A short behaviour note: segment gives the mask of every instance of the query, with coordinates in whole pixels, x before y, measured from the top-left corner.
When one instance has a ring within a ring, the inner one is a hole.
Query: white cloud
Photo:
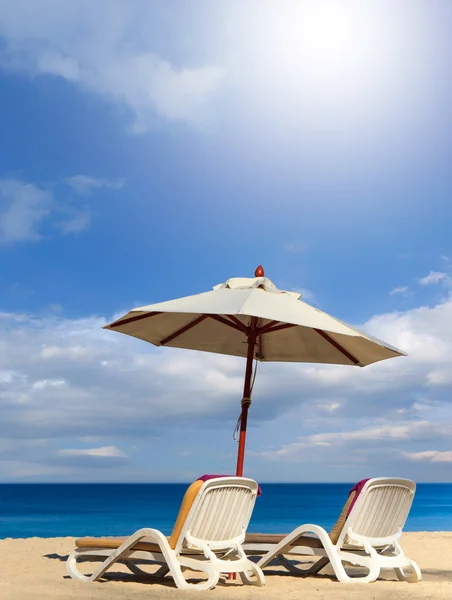
[[[61,456],[81,457],[89,456],[87,457],[114,458],[127,458],[127,455],[123,452],[119,450],[116,446],[105,446],[103,447],[87,449],[61,449],[57,451],[57,454]]]
[[[333,453],[349,454],[346,447],[353,448],[362,446],[388,449],[390,444],[397,448],[403,443],[414,442],[419,443],[424,441],[429,443],[433,440],[437,441],[441,439],[448,442],[452,425],[452,415],[449,423],[440,423],[425,421],[412,421],[399,424],[387,424],[374,427],[343,431],[332,431],[301,437],[295,442],[285,444],[279,448],[261,452],[262,457],[275,461],[297,462],[319,447],[329,448]],[[410,454],[410,458],[414,457]]]
[[[36,59],[36,65],[38,72],[50,73],[56,75],[73,82],[77,82],[80,77],[80,70],[77,61],[70,57],[54,54],[45,52]]]
[[[83,210],[75,211],[73,215],[70,219],[63,221],[58,225],[63,235],[77,234],[88,229],[91,222],[91,214],[88,208],[86,208]]]
[[[84,195],[89,193],[97,189],[107,189],[116,190],[122,188],[125,184],[125,179],[120,179],[112,180],[94,177],[87,175],[82,174],[73,176],[66,179],[66,183],[74,189],[78,193]]]
[[[295,287],[288,286],[284,289],[300,294],[303,301],[310,302],[310,303],[315,304],[315,297],[313,292],[306,288],[300,287],[295,286]]]
[[[331,413],[337,410],[341,407],[341,403],[339,402],[328,402],[330,403],[322,404],[318,404],[317,406],[318,410],[323,410],[327,412]]]
[[[452,384],[452,371],[448,369],[442,369],[444,370],[438,369],[440,370],[434,370],[428,373],[427,378],[427,384],[433,386],[442,386]]]
[[[115,445],[91,448],[58,449],[56,453],[48,455],[47,462],[57,468],[69,469],[70,472],[75,473],[79,470],[93,469],[97,472],[104,469],[108,472],[109,470],[124,467],[129,464],[129,457]]]
[[[306,438],[306,443],[315,445],[319,443],[327,443],[331,444],[342,443],[348,443],[356,441],[376,441],[384,444],[388,440],[393,440],[420,439],[441,436],[447,437],[450,430],[448,424],[434,423],[427,421],[415,421],[401,424],[393,424],[383,425],[371,428],[365,428],[360,430],[341,432],[332,432],[320,434],[315,434]]]
[[[394,288],[388,293],[392,296],[399,295],[403,296],[407,296],[409,291],[409,288],[406,286],[399,286]]]
[[[452,279],[447,273],[443,272],[430,271],[428,275],[420,279],[419,282],[422,285],[434,285],[442,282],[447,283],[451,282]]]
[[[452,451],[422,451],[424,452],[410,453],[405,453],[405,456],[410,459],[416,461],[437,462],[452,463]]]
[[[45,379],[43,380],[39,380],[33,383],[32,385],[33,389],[44,389],[50,387],[60,386],[65,385],[65,380],[63,379],[59,379],[49,380]]]
[[[91,222],[91,212],[88,206],[81,208],[75,205],[57,189],[48,189],[41,185],[17,179],[0,178],[0,245],[6,245],[23,242],[35,242],[58,232],[62,235],[77,234],[88,229]],[[71,176],[65,181],[79,194],[87,194],[103,188],[114,190],[121,188],[125,183],[123,179],[111,180],[101,179],[84,175]]]
[[[28,241],[36,241],[41,239],[41,226],[54,207],[53,193],[30,183],[13,179],[0,179],[0,243],[5,244]]]
[[[181,60],[172,62],[162,57],[154,50],[160,33],[155,21],[155,7],[145,2],[124,2],[120,0],[89,2],[82,0],[74,0],[70,6],[57,0],[44,0],[33,2],[17,0],[5,0],[0,10],[0,33],[6,46],[0,57],[4,67],[26,70],[33,75],[44,75],[58,77],[125,107],[131,112],[136,131],[144,131],[151,126],[157,115],[167,120],[199,125],[209,118],[211,106],[223,76],[223,68],[208,64],[185,64]]]
[[[284,250],[289,253],[296,254],[303,253],[306,249],[307,248],[303,245],[298,243],[286,243],[284,246]]]

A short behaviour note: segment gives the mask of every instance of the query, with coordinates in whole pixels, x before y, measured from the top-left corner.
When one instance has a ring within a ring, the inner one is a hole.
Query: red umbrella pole
[[[251,324],[247,342],[248,346],[247,358],[245,376],[240,427],[239,442],[236,473],[237,476],[242,476],[243,472],[243,468],[245,448],[248,411],[251,403],[251,384],[253,364],[254,355],[254,351],[257,335],[257,320],[254,316],[251,321]]]

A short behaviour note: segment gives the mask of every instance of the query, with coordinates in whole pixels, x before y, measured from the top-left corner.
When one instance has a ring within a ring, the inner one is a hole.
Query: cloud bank
[[[65,472],[68,477],[82,467],[88,480],[91,467],[98,473],[116,465],[115,477],[122,479],[125,465],[134,465],[136,479],[140,480],[139,458],[130,455],[128,448],[154,437],[163,443],[171,431],[180,431],[183,456],[190,452],[196,438],[211,429],[221,432],[211,453],[235,452],[227,434],[236,420],[243,380],[244,361],[228,357],[171,349],[158,349],[134,339],[100,329],[106,320],[95,316],[70,320],[57,315],[42,317],[16,313],[0,313],[0,405],[2,416],[2,435],[0,447],[0,478],[52,477]],[[309,365],[260,364],[250,416],[251,427],[257,431],[249,452],[249,462],[262,473],[275,473],[276,464],[286,464],[288,478],[297,480],[298,465],[323,463],[323,479],[337,478],[336,464],[359,466],[374,470],[395,464],[403,473],[417,468],[418,477],[450,479],[446,466],[450,462],[452,421],[452,298],[433,306],[374,316],[362,326],[368,331],[406,350],[410,356],[380,363],[363,369]],[[270,447],[265,432],[273,426]]]
[[[34,2],[19,0],[5,0],[0,9],[0,34],[5,43],[0,55],[0,63],[4,68],[22,71],[33,76],[43,76],[60,78],[81,89],[101,96],[106,100],[123,107],[130,113],[135,131],[144,131],[151,127],[157,116],[167,121],[177,121],[198,126],[208,120],[212,103],[223,76],[223,68],[208,63],[192,64],[168,60],[155,51],[156,39],[160,34],[155,18],[156,6],[143,1],[127,2],[119,0],[99,0],[93,3],[85,0],[75,0],[69,4],[54,0],[41,0]]]

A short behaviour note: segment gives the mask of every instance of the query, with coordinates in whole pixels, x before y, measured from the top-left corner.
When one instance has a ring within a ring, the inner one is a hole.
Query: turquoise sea
[[[0,538],[18,538],[33,537],[126,535],[142,527],[156,527],[166,534],[170,534],[187,484],[0,484]],[[265,483],[261,485],[263,493],[257,500],[249,531],[285,533],[302,523],[315,523],[329,529],[334,523],[348,494],[351,484],[283,484]],[[412,510],[406,526],[406,531],[423,531],[452,530],[452,484],[418,484]]]

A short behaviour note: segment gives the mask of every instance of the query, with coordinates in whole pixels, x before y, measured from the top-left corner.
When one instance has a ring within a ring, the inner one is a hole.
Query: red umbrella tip
[[[260,265],[256,268],[255,273],[255,277],[264,277],[264,270],[262,266]]]

